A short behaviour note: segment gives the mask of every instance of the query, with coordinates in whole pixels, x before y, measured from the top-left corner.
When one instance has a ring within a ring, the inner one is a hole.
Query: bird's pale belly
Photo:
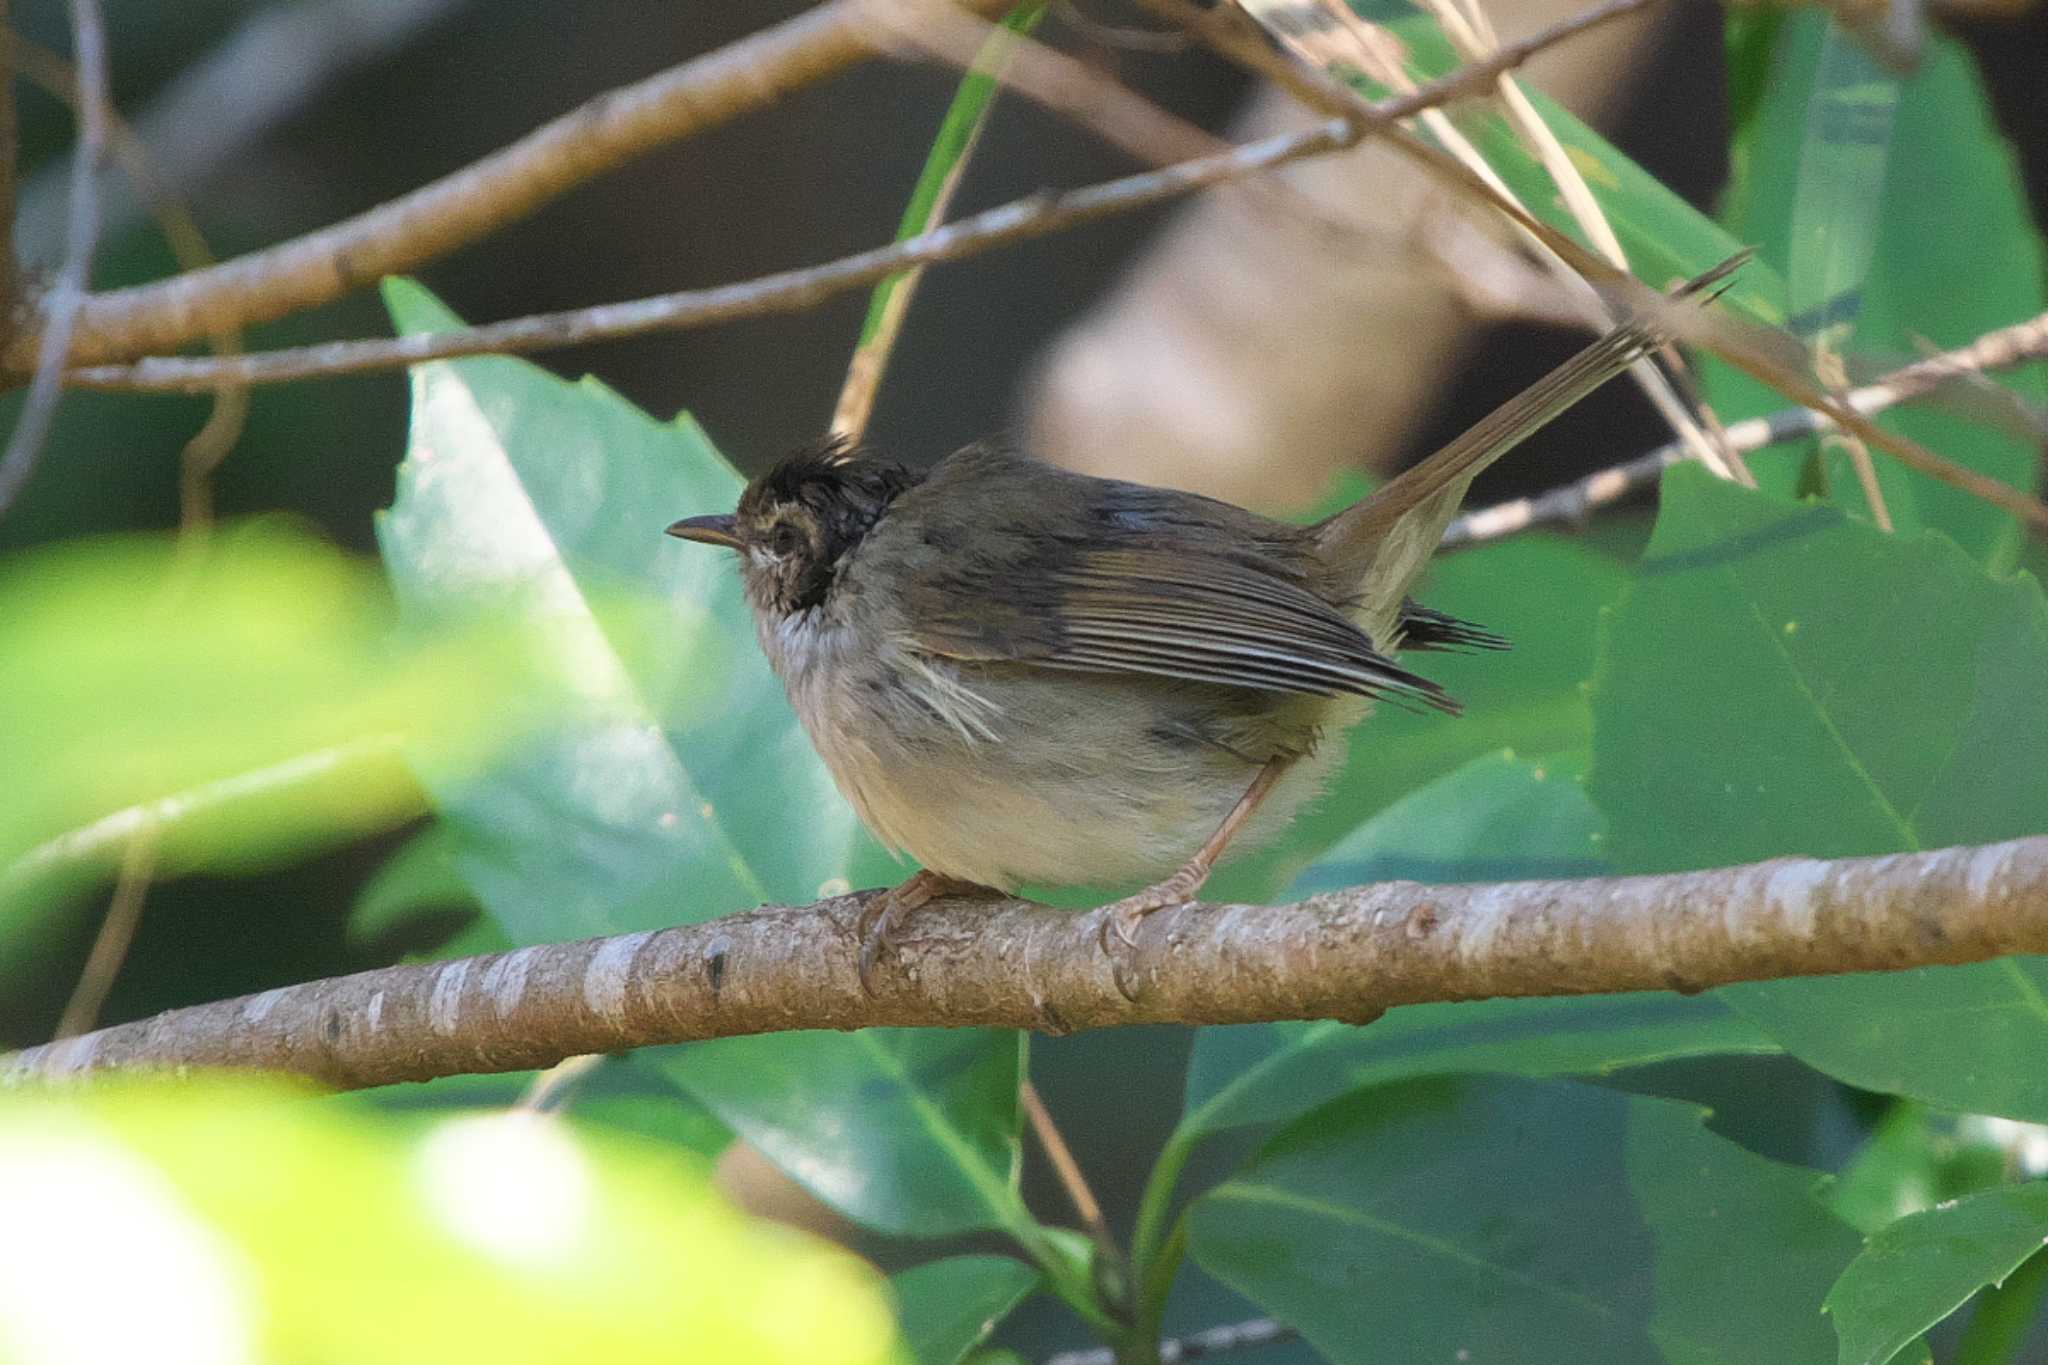
[[[1272,755],[1298,756],[1231,850],[1245,852],[1279,831],[1319,786],[1342,749],[1341,733],[1317,738],[1320,722],[1356,720],[1357,708],[1313,699],[1244,698],[1210,687],[1091,677],[1085,687],[1053,687],[1013,667],[949,669],[936,695],[925,678],[840,679],[803,699],[798,709],[838,785],[876,836],[936,872],[1009,891],[1026,884],[1121,887],[1157,881],[1184,864],[1216,829]]]

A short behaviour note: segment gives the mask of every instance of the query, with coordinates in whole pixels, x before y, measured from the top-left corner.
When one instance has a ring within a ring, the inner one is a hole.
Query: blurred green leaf
[[[1609,820],[1608,856],[1622,872],[1660,872],[1802,854],[1831,858],[1994,841],[2048,830],[2048,605],[2031,578],[1992,579],[1941,536],[1887,536],[1827,506],[1795,506],[1679,468],[1666,478],[1663,510],[1647,557],[1608,625],[1593,693],[1596,754],[1587,789]],[[2048,1119],[2048,1075],[2035,1063],[2048,1047],[2048,960],[2012,957],[1972,967],[1743,984],[1718,993],[1802,1060],[1867,1089],[1910,1095],[1944,1108]]]
[[[705,1106],[677,1092],[672,1083],[637,1054],[606,1057],[569,1089],[566,1099],[550,1110],[579,1128],[627,1133],[672,1144],[711,1159],[731,1142],[732,1134]],[[333,1095],[321,1102],[345,1108],[362,1108],[387,1116],[443,1117],[462,1112],[503,1112],[526,1101],[540,1072],[513,1072],[454,1076]]]
[[[1831,1208],[1866,1236],[1909,1214],[2002,1183],[2008,1156],[1989,1125],[2008,1121],[1935,1113],[1911,1101],[1895,1101],[1851,1162],[1841,1171],[1831,1191]]]
[[[1620,593],[1626,574],[1607,557],[1557,537],[1531,534],[1449,556],[1434,565],[1417,596],[1429,606],[1495,630],[1514,641],[1510,651],[1410,656],[1407,663],[1444,686],[1466,706],[1458,718],[1380,707],[1350,734],[1348,755],[1321,801],[1305,811],[1274,850],[1225,867],[1215,879],[1216,898],[1268,899],[1293,882],[1304,867],[1375,812],[1480,755],[1507,749],[1531,755],[1583,749],[1590,741],[1590,717],[1582,690],[1592,670],[1599,612]]]
[[[1016,1096],[1023,1069],[1024,1035],[967,1030],[870,1030],[849,1034],[803,1033],[766,1035],[648,1050],[641,1054],[707,1104],[720,1118],[818,1197],[860,1223],[897,1235],[938,1237],[984,1227],[1024,1228],[1028,1221],[1016,1189],[1020,1151]]]
[[[1947,1317],[1982,1288],[2000,1283],[2048,1243],[2048,1182],[2034,1182],[1988,1190],[1907,1216],[1876,1232],[1829,1293],[1825,1304],[1840,1337],[1840,1365],[1883,1365],[1930,1327]]]
[[[408,621],[431,621],[512,602],[558,639],[557,725],[482,776],[449,783],[424,773],[442,817],[457,833],[456,867],[515,942],[534,943],[698,921],[766,901],[805,902],[873,869],[876,853],[805,738],[758,648],[732,563],[718,552],[661,534],[677,515],[733,506],[743,482],[689,419],[659,424],[596,382],[567,383],[524,361],[495,357],[416,367],[410,449],[393,509],[380,520],[380,544]],[[820,1198],[884,1231],[935,1235],[997,1224],[1027,1236],[1031,1225],[1014,1190],[1020,1035],[963,1030],[785,1034],[653,1050],[644,1055]],[[410,332],[457,325],[457,319],[416,285],[394,280],[385,289],[397,325]]]
[[[613,1362],[878,1362],[900,1359],[878,1277],[851,1255],[786,1229],[747,1220],[710,1191],[704,1166],[665,1147],[588,1135],[527,1116],[473,1115],[424,1125],[391,1123],[273,1086],[208,1081],[104,1088],[85,1094],[0,1096],[0,1359],[19,1365],[157,1358],[217,1361],[539,1362],[589,1358]],[[106,1310],[109,1285],[123,1296],[121,1311]]]
[[[1034,1268],[1007,1256],[965,1255],[929,1262],[893,1276],[890,1282],[897,1302],[901,1334],[917,1365],[955,1365],[988,1337],[998,1323],[1038,1286],[1040,1276]]]
[[[1294,1326],[1335,1363],[1468,1358],[1504,1365],[1520,1362],[1667,1360],[1692,1365],[1811,1365],[1829,1350],[1818,1302],[1855,1249],[1855,1236],[1812,1199],[1818,1176],[1757,1157],[1707,1132],[1696,1107],[1567,1082],[1469,1078],[1424,1080],[1360,1091],[1306,1115],[1276,1138],[1237,1176],[1195,1201],[1189,1249],[1204,1268]]]
[[[1711,998],[1648,994],[1494,1001],[1400,1007],[1364,1028],[1331,1021],[1209,1028],[1198,1031],[1180,1133],[1189,1139],[1228,1128],[1282,1122],[1352,1088],[1423,1075],[1487,1070],[1537,1076],[1601,1072],[1688,1056],[1776,1050],[1759,1032]],[[1565,754],[1533,762],[1502,753],[1479,758],[1392,805],[1303,872],[1290,897],[1395,876],[1442,883],[1599,874],[1605,868],[1594,852],[1600,818],[1578,785],[1584,758]]]
[[[366,949],[407,933],[410,925],[433,915],[457,923],[465,910],[475,914],[479,902],[456,866],[456,837],[453,828],[436,821],[412,836],[364,883],[351,909],[347,932],[352,945]]]
[[[2013,155],[1998,131],[1968,51],[1952,37],[1931,35],[1925,60],[1909,80],[1883,73],[1818,10],[1789,13],[1731,12],[1728,23],[1738,121],[1723,221],[1785,275],[1781,282],[1760,271],[1757,284],[1774,289],[1795,331],[1811,340],[1826,340],[1851,362],[1851,383],[1870,381],[1874,370],[1917,359],[1927,344],[1947,349],[2044,310],[2043,254]],[[2024,488],[2034,485],[2040,440],[2013,429],[2012,413],[1977,393],[1968,408],[1924,404],[1884,415],[1881,424],[1988,475]],[[1900,531],[1940,528],[1982,563],[2008,568],[2021,537],[2011,514],[1901,466],[1875,454],[1888,507]],[[1822,479],[1840,504],[1863,512],[1862,491],[1839,460],[1816,466],[1808,440],[1805,459],[1781,450],[1752,458],[1764,487],[1787,494]],[[1757,416],[1786,407],[1785,399],[1710,357],[1702,362],[1707,396],[1725,421]],[[2048,377],[2029,367],[1994,377],[2005,392],[2037,405],[2048,399]]]
[[[393,647],[389,596],[371,569],[281,520],[220,528],[203,541],[144,536],[82,541],[16,554],[0,564],[0,657],[8,662],[0,741],[11,779],[0,807],[0,946],[33,928],[33,919],[111,875],[131,837],[148,830],[156,876],[257,870],[400,823],[422,810],[422,793],[399,756],[402,741],[430,747],[451,774],[473,768],[488,747],[515,738],[530,713],[520,700],[533,663],[516,631],[494,626],[445,631]]]

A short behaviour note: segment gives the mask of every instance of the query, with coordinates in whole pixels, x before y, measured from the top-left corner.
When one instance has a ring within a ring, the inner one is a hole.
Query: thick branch
[[[475,163],[374,209],[305,236],[199,271],[90,297],[79,312],[68,358],[73,365],[169,349],[223,330],[274,319],[327,302],[386,275],[410,270],[531,212],[583,182],[653,148],[749,112],[877,52],[862,0],[831,0],[817,8],[644,80],[607,92]],[[33,367],[40,335],[32,330],[12,340],[0,357],[0,366],[19,374]],[[966,0],[992,10],[998,0]]]
[[[1332,893],[1287,906],[1189,905],[1147,918],[1124,996],[1100,945],[1098,913],[1070,914],[1019,901],[934,903],[869,997],[858,980],[855,924],[864,896],[840,897],[803,908],[766,908],[706,923],[433,964],[388,968],[166,1013],[0,1059],[0,1081],[57,1078],[114,1067],[248,1066],[298,1073],[341,1088],[540,1067],[577,1054],[772,1031],[877,1026],[990,1026],[1063,1031],[1146,1022],[1212,1024],[1322,1018],[1368,1021],[1390,1006],[1423,1002],[1662,989],[1697,990],[1734,981],[1974,962],[2007,954],[2048,952],[2048,835],[1993,845],[1837,861],[1795,859],[1665,876],[1453,886],[1391,882]]]

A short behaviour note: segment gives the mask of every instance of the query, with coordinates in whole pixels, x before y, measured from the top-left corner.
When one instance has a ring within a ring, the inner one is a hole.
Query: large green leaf
[[[1306,811],[1273,852],[1224,869],[1215,882],[1216,897],[1268,898],[1294,881],[1301,868],[1388,804],[1484,754],[1510,749],[1528,755],[1583,749],[1590,740],[1590,718],[1582,688],[1591,674],[1599,612],[1620,594],[1626,575],[1611,559],[1558,537],[1531,535],[1448,556],[1433,566],[1418,595],[1427,605],[1500,632],[1514,642],[1511,651],[1410,656],[1407,663],[1447,688],[1466,708],[1457,718],[1381,707],[1351,733],[1347,758],[1322,800]]]
[[[1608,856],[1622,872],[1658,872],[1792,855],[1848,856],[1992,841],[2048,830],[2048,604],[2031,578],[1992,579],[1942,536],[1886,536],[1830,507],[1790,505],[1680,468],[1667,478],[1663,511],[1645,561],[1608,627],[1593,695],[1596,757],[1587,788],[1609,820]],[[2047,1119],[2048,961],[2017,957],[1965,968],[1749,984],[1719,993],[1803,1060],[1866,1088],[1912,1095],[1942,1107]]]
[[[2048,1181],[1991,1189],[1901,1218],[1875,1233],[1828,1294],[1825,1308],[1833,1316],[1840,1341],[1840,1365],[1882,1365],[1986,1286],[1996,1285],[2048,1244]]]
[[[1545,125],[1556,136],[1612,227],[1636,276],[1661,286],[1697,275],[1736,254],[1745,243],[1686,201],[1547,96],[1525,85],[1525,91]],[[1468,100],[1452,108],[1453,121],[1509,189],[1538,217],[1584,244],[1587,237],[1565,203],[1553,177],[1494,103]],[[1407,49],[1409,73],[1421,82],[1447,75],[1464,63],[1433,20],[1402,5],[1382,5],[1353,0],[1354,7],[1371,17],[1376,14]],[[1767,323],[1783,322],[1775,269],[1769,264],[1744,270],[1732,283],[1726,302]]]
[[[1775,1050],[1755,1029],[1711,998],[1649,993],[1639,995],[1493,1001],[1398,1008],[1365,1028],[1327,1021],[1202,1029],[1196,1037],[1181,1133],[1190,1139],[1228,1128],[1282,1122],[1351,1088],[1430,1073],[1495,1071],[1537,1076],[1601,1072],[1687,1056]],[[1605,869],[1594,849],[1600,819],[1578,784],[1583,760],[1567,754],[1537,762],[1496,754],[1479,758],[1389,807],[1305,870],[1291,896],[1388,877],[1448,882],[1596,874]]]
[[[1301,1331],[1335,1363],[1471,1358],[1490,1362],[1669,1361],[1692,1365],[1812,1365],[1829,1351],[1818,1304],[1857,1243],[1811,1196],[1819,1176],[1759,1158],[1705,1131],[1702,1109],[1568,1082],[1470,1078],[1423,1080],[1358,1092],[1308,1114],[1273,1140],[1243,1171],[1192,1206],[1190,1250],[1202,1267]]]
[[[1932,35],[1925,60],[1909,79],[1880,70],[1822,11],[1730,13],[1731,74],[1740,96],[1724,222],[1782,272],[1779,301],[1797,332],[1848,357],[1852,382],[1869,380],[1871,367],[1915,360],[1924,346],[1956,347],[1987,331],[2036,315],[2044,309],[2043,257],[2013,155],[1999,133],[1967,49],[1950,37]],[[1941,528],[1981,562],[2007,566],[2020,539],[2012,515],[1904,468],[1877,454],[1886,502],[1899,529]],[[1993,477],[2027,488],[2036,482],[2039,444],[2006,421],[1969,421],[1961,410],[1924,407],[1887,414],[1882,424]],[[1775,451],[1752,460],[1765,487],[1787,493],[1823,475],[1838,502],[1861,512],[1861,490],[1838,458],[1821,467],[1792,453]],[[1787,406],[1783,397],[1711,359],[1704,366],[1708,396],[1725,419],[1755,416]],[[2048,375],[2024,368],[1995,378],[2005,392],[2038,405],[2048,397]],[[1998,409],[1979,391],[1971,405],[1990,416]]]
[[[442,817],[459,838],[455,864],[493,917],[521,944],[700,920],[766,901],[807,901],[829,886],[872,873],[872,846],[831,784],[759,652],[731,563],[718,553],[662,536],[676,515],[732,506],[742,481],[689,419],[659,424],[596,382],[568,383],[518,359],[488,358],[416,367],[410,449],[393,509],[379,521],[380,544],[408,620],[428,622],[483,606],[521,611],[554,635],[561,664],[556,725],[481,776],[452,782],[424,773]],[[646,1055],[820,1197],[889,1232],[936,1234],[995,1224],[1027,1225],[1011,1183],[1017,1156],[1018,1035],[981,1031],[873,1032],[732,1039]],[[415,284],[391,282],[386,297],[401,329],[453,327],[457,320]]]
[[[376,1117],[364,1108],[308,1102],[298,1089],[212,1081],[120,1086],[60,1098],[16,1092],[0,1101],[0,1359],[16,1364],[153,1359],[209,1361],[549,1362],[880,1362],[900,1359],[878,1276],[855,1258],[818,1240],[745,1218],[710,1191],[706,1165],[662,1145],[586,1134],[524,1115],[471,1115],[432,1123]],[[118,1312],[106,1303],[110,1285],[124,1300]]]
[[[890,1282],[897,1301],[901,1332],[917,1365],[958,1365],[1038,1284],[1041,1276],[1031,1267],[1007,1256],[963,1255],[929,1262],[893,1276]]]

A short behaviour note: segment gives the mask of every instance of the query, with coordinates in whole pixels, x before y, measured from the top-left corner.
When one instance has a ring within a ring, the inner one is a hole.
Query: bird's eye
[[[803,539],[798,527],[786,522],[776,524],[770,535],[770,548],[776,555],[786,557],[794,554],[802,547]]]

